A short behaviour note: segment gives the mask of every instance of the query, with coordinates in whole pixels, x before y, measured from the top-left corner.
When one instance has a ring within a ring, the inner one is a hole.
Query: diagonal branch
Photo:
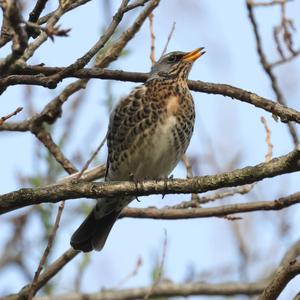
[[[27,47],[28,37],[26,32],[21,25],[22,19],[20,6],[18,1],[14,0],[10,0],[12,1],[7,1],[2,4],[3,10],[4,11],[3,18],[3,25],[8,27],[11,34],[12,42],[12,50],[11,54],[6,57],[5,59],[0,62],[0,69],[2,72],[7,70],[17,59],[21,57]]]
[[[281,263],[274,273],[270,282],[265,289],[259,298],[259,300],[277,299],[278,297],[289,282],[296,276],[300,274],[300,262],[299,258],[297,258],[300,254],[300,241],[297,241],[289,250],[284,257]]]
[[[34,293],[35,293],[40,289],[56,275],[57,273],[79,253],[79,251],[75,251],[72,247],[65,252],[56,260],[43,272],[42,272],[37,281],[35,287]],[[23,300],[27,299],[31,288],[31,284],[27,284],[29,285],[24,286],[18,294],[11,295],[5,298],[8,300]]]
[[[63,77],[64,79],[64,74],[69,72],[73,72],[82,68],[89,63],[94,56],[102,49],[114,33],[119,24],[122,20],[123,17],[126,12],[125,9],[127,5],[129,0],[123,0],[118,10],[114,16],[111,23],[97,42],[93,45],[91,49],[81,57],[77,59],[75,63],[73,63],[58,73],[54,75],[50,78],[51,84],[56,85]]]
[[[272,67],[272,65],[268,63],[266,56],[263,50],[261,38],[259,34],[257,22],[256,22],[253,10],[253,4],[252,0],[248,0],[247,2],[247,6],[250,22],[251,22],[255,37],[256,43],[257,52],[259,56],[261,64],[264,70],[268,76],[271,82],[272,88],[276,96],[277,100],[280,104],[285,105],[285,102],[284,97],[281,90],[280,90],[277,78],[274,73]],[[296,147],[299,143],[299,140],[297,134],[296,129],[292,123],[288,122],[288,127],[294,143]]]

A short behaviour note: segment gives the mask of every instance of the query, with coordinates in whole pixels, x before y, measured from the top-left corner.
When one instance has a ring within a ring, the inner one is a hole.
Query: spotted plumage
[[[126,98],[122,99],[111,114],[107,137],[108,152],[106,181],[122,181],[134,178],[135,180],[154,179],[166,177],[171,173],[187,149],[193,132],[195,115],[193,99],[187,84],[187,78],[193,62],[203,54],[201,47],[189,53],[179,52],[172,52],[162,57],[152,68],[150,78],[142,85],[135,88]],[[84,251],[101,250],[112,227],[122,209],[132,201],[132,197],[126,197],[99,199],[95,208],[71,238],[71,244],[75,249]]]

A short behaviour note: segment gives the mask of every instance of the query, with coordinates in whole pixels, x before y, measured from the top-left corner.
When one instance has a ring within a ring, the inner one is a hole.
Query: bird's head
[[[200,47],[190,52],[184,52],[176,51],[166,54],[159,59],[153,66],[150,73],[152,75],[167,77],[172,78],[182,78],[186,79],[192,66],[195,61],[205,53],[205,51],[203,51],[204,47]]]

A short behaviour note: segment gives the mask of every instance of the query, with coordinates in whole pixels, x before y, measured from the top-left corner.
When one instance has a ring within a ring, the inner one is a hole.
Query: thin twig
[[[44,270],[40,275],[37,281],[36,286],[35,292],[36,292],[46,284],[67,264],[77,255],[81,252],[72,249],[74,248],[70,248],[66,251],[57,259]],[[29,284],[22,288],[18,294],[9,296],[9,299],[16,299],[14,300],[23,299],[27,299],[29,292],[31,288],[31,284]]]
[[[265,289],[259,298],[259,300],[279,299],[278,297],[289,282],[296,276],[300,274],[300,261],[298,257],[300,253],[300,241],[297,241],[287,252],[279,266],[276,270],[270,282]]]
[[[269,162],[272,158],[273,152],[273,146],[271,140],[271,132],[268,126],[266,119],[262,116],[261,119],[261,121],[264,126],[266,133],[266,141],[268,148],[267,152],[265,156],[265,162]]]
[[[296,53],[292,53],[290,56],[286,57],[283,59],[278,60],[272,63],[270,63],[271,68],[274,68],[281,65],[291,61],[295,59],[300,54],[300,50],[299,49],[294,52]]]
[[[153,22],[154,14],[152,13],[150,13],[148,17],[149,21],[150,39],[151,44],[150,49],[150,56],[151,64],[154,65],[155,61],[155,36],[153,26]]]
[[[173,35],[175,30],[176,22],[173,22],[173,24],[167,39],[167,41],[162,52],[161,56],[163,56],[166,52],[171,39]]]
[[[7,120],[13,116],[17,114],[23,110],[23,107],[18,107],[15,111],[7,115],[0,118],[0,125],[1,125]]]
[[[131,272],[117,284],[117,288],[120,289],[118,288],[128,282],[128,280],[134,277],[138,274],[140,267],[141,269],[142,263],[142,258],[140,257],[139,256],[134,267],[133,271]]]
[[[251,0],[247,0],[247,6],[249,18],[251,24],[254,32],[256,43],[257,52],[259,56],[261,64],[266,73],[270,79],[272,87],[273,90],[276,96],[277,100],[280,104],[285,105],[285,102],[284,97],[281,90],[280,90],[277,78],[274,73],[271,66],[268,62],[265,54],[262,47],[262,41],[258,30],[258,26],[254,15],[253,8],[253,1]],[[299,141],[296,129],[294,125],[292,123],[288,122],[288,127],[293,141],[295,146],[299,145]]]
[[[163,272],[164,265],[166,257],[167,247],[167,232],[168,231],[164,230],[164,240],[163,244],[162,255],[160,263],[158,267],[157,273],[153,283],[149,289],[148,293],[145,295],[144,300],[146,300],[150,298],[154,290],[159,284],[161,280]]]
[[[160,208],[147,208],[143,209],[137,208],[132,208],[128,207],[123,210],[120,217],[133,218],[158,219],[167,220],[190,219],[199,218],[218,217],[222,217],[234,214],[239,214],[256,211],[272,211],[281,210],[290,206],[295,205],[300,203],[300,193],[296,193],[291,195],[284,197],[279,198],[272,201],[258,201],[246,203],[238,203],[219,206],[215,207],[201,208],[186,209]]]
[[[47,4],[48,0],[38,0],[35,5],[33,9],[30,13],[29,15],[28,22],[32,23],[36,23],[38,20],[41,14],[45,8],[46,4]],[[40,32],[38,31],[40,30],[35,30],[31,27],[32,28],[28,27],[26,29],[28,35],[30,35],[34,37],[37,37]]]
[[[280,5],[284,2],[289,2],[294,0],[272,0],[274,1],[266,2],[252,2],[252,6],[255,7],[267,7],[276,5]]]
[[[185,153],[182,157],[182,162],[184,163],[187,173],[187,178],[192,178],[193,176],[192,164],[191,163],[187,155]],[[191,197],[191,202],[197,203],[198,204],[200,199],[198,195],[199,194],[193,193]]]
[[[97,155],[105,143],[106,139],[106,135],[100,144],[85,164],[81,170],[78,174],[75,180],[77,181],[81,178],[83,174],[88,168],[90,164],[94,159]]]
[[[27,300],[31,300],[32,298],[35,294],[37,290],[37,285],[39,277],[45,265],[48,256],[51,250],[56,233],[58,229],[63,210],[64,209],[65,201],[62,201],[59,206],[55,221],[48,239],[47,245],[40,260],[39,264],[30,287]]]
[[[96,54],[105,46],[108,41],[112,36],[117,28],[119,24],[122,20],[124,15],[127,11],[125,10],[128,4],[128,0],[122,0],[121,4],[117,11],[113,17],[111,22],[99,39],[91,48],[91,49],[73,63],[68,66],[63,70],[55,75],[51,76],[51,81],[54,86],[63,79],[65,74],[71,71],[75,71],[80,69],[87,65]]]

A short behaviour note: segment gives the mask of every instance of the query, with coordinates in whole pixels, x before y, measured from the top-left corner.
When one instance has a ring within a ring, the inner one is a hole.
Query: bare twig
[[[182,162],[184,163],[187,173],[187,178],[192,178],[193,176],[193,172],[191,163],[189,159],[185,153],[182,158]],[[193,193],[191,197],[192,202],[197,203],[199,203],[200,198],[199,198],[198,194]]]
[[[139,218],[162,219],[174,220],[179,219],[201,218],[214,217],[222,217],[233,214],[237,214],[255,211],[265,211],[280,210],[296,204],[300,204],[300,193],[296,193],[291,195],[277,199],[273,201],[260,201],[245,203],[238,203],[226,205],[215,207],[204,208],[182,209],[164,208],[160,209],[156,208],[147,208],[143,209],[135,208],[127,208],[122,211],[121,217]]]
[[[204,204],[218,200],[238,194],[239,194],[243,195],[248,193],[252,190],[253,186],[253,184],[248,184],[234,188],[218,191],[209,195],[199,197],[196,202],[192,200],[188,201],[184,201],[178,204],[171,206],[164,207],[167,208],[174,208],[178,209],[191,208],[199,207],[202,204]]]
[[[285,105],[285,102],[284,97],[279,87],[278,83],[277,78],[274,73],[271,66],[268,62],[265,54],[262,47],[262,43],[258,28],[257,22],[256,22],[253,10],[253,2],[252,0],[248,0],[247,2],[247,6],[249,17],[254,33],[256,42],[256,46],[258,54],[259,55],[261,64],[266,73],[270,79],[272,87],[273,90],[276,96],[277,100],[280,104]],[[292,123],[288,122],[288,127],[295,146],[296,146],[300,143],[299,142],[297,134],[295,127]]]
[[[139,256],[134,267],[133,271],[131,272],[117,284],[117,288],[118,288],[128,282],[128,280],[132,278],[138,274],[138,272],[142,265],[142,258],[140,257]]]
[[[1,125],[7,120],[13,116],[17,114],[23,110],[23,108],[22,107],[18,107],[15,111],[7,115],[0,118],[0,125]]]
[[[2,7],[4,11],[4,16],[3,16],[6,20],[6,22],[3,21],[3,26],[9,26],[12,39],[12,53],[10,54],[4,59],[0,63],[0,70],[3,72],[7,70],[19,57],[21,57],[27,47],[27,43],[28,39],[27,33],[21,25],[22,20],[19,2],[15,0],[11,0],[9,1],[5,1]]]
[[[32,11],[30,12],[28,22],[32,23],[36,23],[38,20],[41,14],[45,8],[46,4],[47,4],[48,0],[38,0],[35,5]],[[39,30],[33,30],[33,28],[31,27],[27,27],[26,30],[28,35],[35,37],[39,34]]]
[[[106,170],[106,165],[100,165],[93,168],[84,171],[80,178],[81,181],[91,181],[102,178],[104,177]],[[76,172],[76,173],[70,175],[63,178],[58,181],[58,183],[67,183],[75,181],[73,180],[77,181],[76,179],[78,176],[80,172]]]
[[[26,22],[25,23],[29,31],[34,29],[39,32],[40,31],[42,31],[46,33],[49,38],[53,41],[55,36],[66,37],[67,37],[70,31],[71,31],[70,27],[69,29],[62,29],[61,30],[60,25],[58,25],[50,27],[44,27],[35,23],[29,22],[30,21]],[[33,30],[32,32],[34,32]]]
[[[176,22],[173,22],[173,24],[169,34],[165,45],[161,55],[162,56],[166,53],[168,46],[173,35],[175,30]]]
[[[277,5],[282,5],[283,2],[289,2],[294,0],[273,0],[269,2],[252,2],[251,6],[252,5],[254,7],[267,7]]]
[[[154,14],[152,13],[150,13],[148,17],[149,21],[150,39],[151,44],[150,49],[150,60],[152,65],[154,65],[155,61],[155,36],[153,28],[153,22]]]
[[[262,116],[261,119],[261,121],[264,126],[266,133],[266,141],[268,148],[267,152],[265,156],[265,162],[269,162],[272,158],[273,152],[273,146],[271,140],[271,132],[268,126],[266,119]]]
[[[71,1],[68,6],[64,8],[64,13],[68,12],[91,1],[92,0],[79,0],[75,1]],[[40,18],[39,18],[37,23],[40,25],[48,22],[50,18],[51,18],[56,14],[56,10],[54,10],[54,11]]]
[[[47,245],[40,260],[39,264],[30,287],[27,300],[31,300],[32,298],[35,294],[37,290],[38,280],[44,266],[46,262],[48,256],[51,250],[56,233],[58,229],[61,217],[64,207],[65,201],[62,201],[59,206],[56,218],[49,237],[48,240]]]
[[[72,247],[65,252],[56,260],[43,271],[40,275],[37,281],[35,289],[35,293],[51,280],[56,274],[80,252],[75,250]],[[10,300],[28,299],[27,298],[28,296],[31,288],[31,284],[29,284],[24,287],[21,290],[18,294],[16,294],[6,297]]]
[[[167,247],[167,232],[168,231],[164,230],[164,235],[165,233],[163,245],[162,254],[161,260],[159,265],[158,268],[156,275],[152,284],[144,298],[144,300],[146,300],[150,298],[153,293],[154,289],[158,286],[161,280],[163,272],[164,265],[166,257]]]
[[[89,63],[92,58],[102,49],[114,33],[116,29],[121,21],[125,13],[125,9],[128,3],[128,0],[123,0],[118,10],[114,16],[111,23],[104,32],[98,41],[94,44],[92,48],[81,57],[79,58],[73,63],[60,72],[52,76],[50,80],[54,86],[63,78],[66,73],[78,70],[82,68]]]
[[[130,4],[129,3],[125,9],[125,12],[133,9],[139,6],[143,6],[148,2],[150,1],[148,0],[136,0],[136,1]]]
[[[46,3],[47,5],[48,0],[37,0],[37,1],[32,11],[30,12],[28,21],[36,23],[38,21],[39,17],[44,9],[45,9]]]
[[[90,164],[94,159],[97,155],[105,143],[106,139],[106,135],[103,140],[102,140],[100,144],[85,164],[81,170],[78,174],[75,180],[78,181],[82,176],[85,171],[86,171]]]
[[[299,258],[297,258],[300,254],[300,241],[297,241],[289,250],[284,257],[281,263],[277,269],[270,282],[259,298],[259,300],[277,299],[280,294],[289,282],[296,276],[300,274],[300,262]]]
[[[296,58],[300,54],[300,50],[296,50],[295,53],[294,53],[289,56],[279,60],[272,63],[270,63],[271,68],[274,68],[281,65],[291,61]]]
[[[77,169],[73,165],[65,156],[58,145],[54,142],[50,134],[46,130],[42,128],[37,128],[39,129],[34,128],[32,131],[40,142],[46,147],[60,165],[70,174],[77,172]]]

